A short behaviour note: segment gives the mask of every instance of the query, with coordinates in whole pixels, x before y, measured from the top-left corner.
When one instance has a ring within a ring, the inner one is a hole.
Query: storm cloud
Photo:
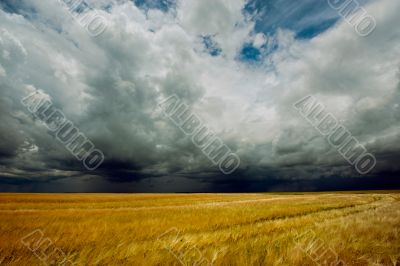
[[[155,1],[103,0],[85,2],[106,22],[107,28],[99,36],[92,36],[73,17],[62,1],[46,0],[8,0],[0,2],[0,190],[5,191],[224,191],[247,191],[400,188],[400,27],[400,2],[396,0],[361,1],[366,11],[375,18],[377,27],[369,36],[361,36],[326,3],[319,3],[311,13],[305,12],[314,1],[304,1],[285,6],[279,1],[209,0]],[[20,101],[35,90],[44,93],[105,155],[104,163],[94,171],[88,171]],[[374,169],[366,175],[361,175],[293,108],[293,104],[308,95],[312,95],[327,108],[376,159],[377,163]],[[181,130],[159,110],[158,103],[175,94],[240,158],[240,167],[231,175],[224,175]],[[285,14],[284,19],[279,19],[276,14]]]

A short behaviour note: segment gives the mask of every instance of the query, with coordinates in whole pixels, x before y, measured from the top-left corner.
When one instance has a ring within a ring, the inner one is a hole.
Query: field
[[[200,265],[393,265],[400,265],[400,194],[396,192],[349,192],[345,193],[331,193],[223,194],[0,194],[0,265]]]

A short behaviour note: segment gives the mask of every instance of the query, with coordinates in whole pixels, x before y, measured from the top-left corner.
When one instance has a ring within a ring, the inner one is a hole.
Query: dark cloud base
[[[116,183],[104,181],[105,180],[93,182],[89,179],[82,180],[78,177],[72,180],[60,180],[40,182],[33,180],[21,180],[17,181],[11,178],[1,178],[0,192],[22,192],[45,193],[153,193],[235,193],[258,192],[312,192],[335,191],[351,191],[374,190],[400,190],[400,182],[399,173],[390,173],[379,176],[369,177],[346,178],[328,177],[315,180],[304,180],[286,181],[279,179],[271,179],[259,181],[235,180],[227,181],[227,180],[217,183],[198,182],[188,179],[174,178],[175,181],[171,180],[161,186],[158,180],[147,179],[146,182]]]

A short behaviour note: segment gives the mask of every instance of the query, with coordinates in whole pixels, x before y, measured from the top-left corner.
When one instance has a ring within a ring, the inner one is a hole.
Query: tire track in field
[[[350,204],[346,206],[327,207],[312,211],[287,215],[284,215],[276,217],[263,217],[250,221],[228,225],[223,225],[208,229],[196,230],[187,230],[182,234],[191,236],[196,235],[207,233],[221,233],[221,231],[229,231],[235,228],[243,227],[256,226],[266,223],[276,222],[278,221],[294,219],[299,219],[307,216],[314,215],[322,214],[326,212],[330,212],[338,210],[347,210],[352,208],[363,207],[368,207],[360,210],[355,210],[342,216],[345,216],[362,212],[369,211],[372,209],[376,209],[382,205],[377,206],[376,204],[379,202],[385,202],[383,197],[373,200],[369,202],[356,204]],[[145,239],[139,241],[152,241],[152,239]],[[331,220],[328,218],[324,217],[323,220]],[[340,218],[339,217],[335,217],[330,219]]]
[[[260,218],[250,221],[228,225],[217,226],[217,227],[198,230],[189,230],[182,232],[182,236],[196,236],[204,234],[229,234],[232,230],[236,228],[251,227],[255,227],[259,226],[263,224],[277,222],[285,220],[300,219],[309,216],[314,215],[316,216],[321,214],[326,213],[332,212],[337,210],[341,210],[345,211],[350,209],[358,207],[362,209],[356,209],[347,213],[343,215],[338,215],[332,214],[333,218],[322,217],[318,217],[318,220],[325,221],[362,213],[367,211],[376,210],[383,206],[381,205],[377,205],[378,202],[387,203],[387,201],[383,200],[387,198],[381,197],[382,198],[365,203],[357,204],[353,204],[345,206],[333,207],[322,208],[317,210],[294,214],[277,217],[266,217]],[[154,238],[138,240],[140,242],[150,242],[154,241]],[[248,238],[259,235],[259,233],[255,232],[252,234],[247,234]],[[296,228],[298,229],[307,226],[305,225],[301,225]],[[292,230],[295,227],[291,227]]]
[[[376,201],[371,202],[358,204],[350,204],[345,206],[333,207],[327,207],[301,213],[285,215],[274,217],[263,217],[250,221],[224,226],[220,226],[212,230],[208,230],[213,232],[216,231],[231,229],[234,227],[257,226],[256,225],[268,222],[272,222],[299,218],[306,216],[315,215],[321,213],[333,211],[338,210],[343,210],[352,208],[359,207],[366,205],[370,205],[374,203],[376,203]],[[374,207],[370,207],[372,208],[368,208],[368,211],[369,210]]]

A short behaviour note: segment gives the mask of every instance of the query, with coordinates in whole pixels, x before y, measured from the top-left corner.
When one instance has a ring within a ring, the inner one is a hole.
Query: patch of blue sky
[[[18,13],[21,5],[22,4],[20,0],[3,0],[1,1],[0,2],[0,8],[4,11],[8,13]]]
[[[255,47],[251,44],[250,43],[246,43],[241,49],[239,59],[243,61],[254,62],[260,61],[262,57],[261,50]]]
[[[158,9],[164,12],[167,12],[171,10],[176,8],[176,0],[132,0],[136,6],[146,11],[150,9]]]
[[[110,13],[111,13],[113,6],[110,4],[106,4],[108,5],[105,5],[103,9],[107,12]]]
[[[27,19],[33,20],[32,19],[37,19],[37,12],[32,6],[28,5],[24,2],[21,0],[0,0],[0,8],[4,11],[8,13],[21,15]]]
[[[325,31],[335,24],[337,22],[337,18],[333,18],[329,20],[326,20],[318,24],[307,26],[309,27],[299,30],[296,34],[296,38],[301,39],[310,39],[316,36]]]
[[[246,15],[255,21],[254,33],[263,33],[268,36],[274,36],[279,28],[281,29],[293,31],[296,39],[310,39],[324,32],[333,26],[341,18],[337,10],[332,9],[326,0],[303,0],[299,1],[287,0],[249,0],[246,5],[243,11]],[[278,48],[273,43],[273,47],[265,47],[257,48],[246,42],[242,48],[238,57],[241,61],[255,62],[262,60],[272,52]],[[371,1],[369,0],[356,0],[361,6]]]
[[[219,56],[222,52],[222,50],[217,43],[213,40],[212,36],[208,35],[204,36],[201,36],[204,47],[206,52],[210,54],[212,56]]]
[[[247,4],[244,10],[248,14],[253,15],[256,21],[255,30],[257,32],[262,32],[266,34],[274,34],[278,28],[291,30],[295,32],[297,38],[311,38],[318,35],[333,26],[341,18],[337,11],[330,7],[327,0],[303,0],[299,1],[287,0],[250,0]],[[361,6],[371,1],[369,0],[356,0]]]

